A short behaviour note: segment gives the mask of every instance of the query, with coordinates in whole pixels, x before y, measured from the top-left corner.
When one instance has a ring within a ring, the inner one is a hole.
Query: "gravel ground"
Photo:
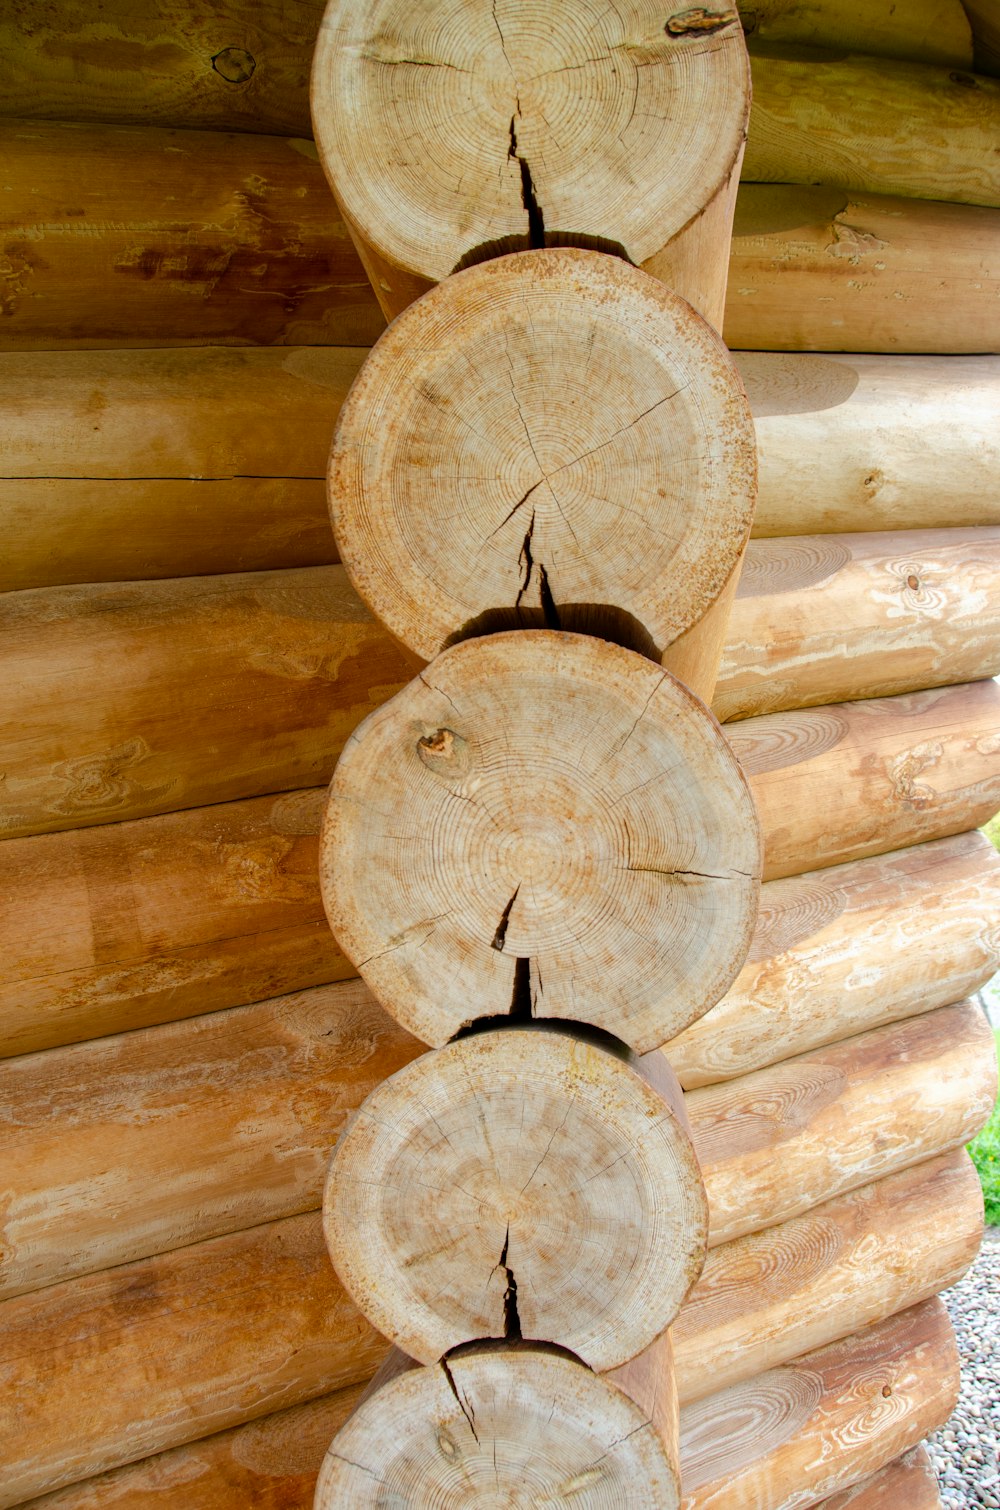
[[[959,1402],[950,1420],[927,1444],[939,1480],[944,1510],[978,1510],[982,1507],[1000,1507],[1000,1228],[988,1228],[981,1253],[965,1278],[942,1296],[955,1327],[962,1363],[962,1386]]]

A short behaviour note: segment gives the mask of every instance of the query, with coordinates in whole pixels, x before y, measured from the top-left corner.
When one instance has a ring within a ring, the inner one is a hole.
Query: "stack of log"
[[[16,422],[3,454],[4,573],[0,631],[7,695],[2,794],[5,973],[0,1024],[10,1149],[0,1286],[0,1369],[6,1388],[1,1505],[202,1509],[311,1504],[321,1458],[386,1351],[331,1272],[318,1216],[327,1161],[351,1111],[422,1047],[377,1006],[328,931],[317,884],[323,787],[351,730],[412,679],[420,664],[373,621],[337,563],[324,501],[325,454],[341,403],[383,321],[309,142],[303,100],[318,7],[283,8],[285,36],[262,7],[223,16],[202,47],[191,17],[122,4],[110,12],[5,23],[6,214],[0,383]],[[708,1260],[672,1330],[686,1504],[775,1507],[793,1484],[834,1507],[937,1503],[917,1441],[949,1414],[955,1349],[935,1295],[966,1268],[980,1239],[979,1189],[962,1146],[986,1118],[995,1088],[991,1041],[969,996],[997,967],[1000,869],[976,827],[1000,807],[1000,665],[996,425],[1000,215],[962,187],[982,183],[969,126],[928,181],[905,184],[906,144],[955,101],[986,119],[995,93],[957,3],[923,29],[945,52],[918,57],[880,7],[828,3],[811,13],[849,29],[779,37],[760,3],[750,38],[757,100],[733,246],[724,332],[744,377],[757,430],[761,495],[715,700],[760,811],[766,877],[750,956],[724,997],[669,1045],[709,1198]],[[893,83],[857,86],[882,112],[879,181],[846,149],[873,129],[837,106],[845,180],[815,158],[828,130],[785,120],[776,101],[813,98],[795,79],[867,78],[864,58],[889,53]],[[861,55],[853,64],[801,54],[816,45]]]

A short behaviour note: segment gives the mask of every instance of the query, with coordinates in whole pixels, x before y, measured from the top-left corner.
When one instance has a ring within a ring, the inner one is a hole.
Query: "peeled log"
[[[902,8],[893,0],[780,0],[744,0],[739,12],[752,54],[758,44],[794,44],[841,49],[873,56],[903,59],[963,68],[972,67],[972,37],[968,19],[959,0],[910,0]]]
[[[732,348],[807,351],[958,353],[996,352],[1000,347],[1000,212],[973,206],[937,203],[823,187],[743,184],[737,200],[723,335]]]
[[[320,878],[328,916],[342,948],[385,1007],[422,1041],[439,1046],[473,1021],[511,1012],[591,1023],[642,1052],[657,1047],[722,996],[747,956],[758,899],[759,837],[748,787],[715,721],[683,685],[641,656],[592,637],[526,629],[469,641],[449,649],[353,735],[335,770],[321,843]]]
[[[678,1466],[649,1417],[619,1389],[570,1358],[530,1347],[467,1350],[445,1362],[400,1373],[369,1395],[332,1442],[319,1474],[314,1510],[385,1505],[387,1495],[401,1504],[448,1507],[558,1504],[581,1494],[594,1510],[676,1510],[681,1496]]]
[[[980,1007],[969,1001],[869,1032],[741,1077],[736,1081],[686,1092],[685,1104],[709,1199],[711,1247],[804,1213],[818,1203],[968,1142],[988,1119],[997,1094],[997,1062],[992,1032]]]
[[[323,11],[323,0],[216,0],[208,7],[179,0],[116,0],[96,13],[89,7],[61,4],[56,12],[13,6],[0,22],[0,92],[3,114],[33,119],[56,118],[310,136],[308,80],[312,49]]]
[[[328,777],[339,749],[356,724],[412,675],[416,664],[373,622],[338,566],[118,585],[89,585],[6,594],[0,601],[0,636],[8,690],[0,744],[6,776],[0,801],[0,831],[7,837],[105,823],[321,782]]]
[[[1000,525],[1000,431],[995,421],[1000,408],[1000,359],[993,357],[849,355],[742,351],[733,354],[750,399],[758,447],[759,493],[752,534],[770,537],[852,531]]]
[[[990,680],[907,695],[762,716],[727,729],[728,740],[751,781],[765,843],[764,877],[769,880],[896,849],[982,825],[1000,809],[1000,771],[995,757],[1000,747],[1000,686]]]
[[[0,263],[5,348],[71,349],[85,347],[224,345],[369,344],[384,324],[319,169],[313,143],[284,137],[229,136],[220,132],[33,121],[4,123],[0,131],[4,164],[4,248]]]
[[[1000,169],[995,148],[1000,136],[1000,81],[909,61],[832,56],[819,51],[806,59],[778,48],[755,53],[753,64],[753,102],[743,175],[748,182],[821,184],[863,194],[868,192],[993,207],[1000,207]]]
[[[694,289],[674,276],[664,278],[717,325],[725,283],[724,247],[749,107],[749,65],[735,8],[682,8],[664,21],[663,9],[643,0],[610,9],[597,0],[558,0],[541,22],[536,11],[507,0],[492,9],[472,2],[412,10],[399,3],[331,0],[320,28],[313,65],[312,115],[320,156],[384,311],[390,317],[462,265],[504,252],[569,242],[614,251],[661,277],[680,232],[695,236],[705,208],[723,205],[722,222],[700,251],[709,266],[700,268]]]
[[[726,644],[711,705],[722,722],[790,708],[890,695],[992,677],[1000,670],[1000,526],[969,529],[805,536],[749,542],[726,634]]]
[[[919,1445],[851,1488],[822,1501],[823,1510],[898,1510],[902,1505],[908,1510],[940,1510],[942,1502],[934,1469],[926,1449]]]
[[[698,1161],[685,1128],[665,1097],[619,1056],[569,1033],[525,1026],[481,1033],[427,1054],[389,1078],[366,1098],[337,1143],[324,1195],[324,1230],[334,1267],[364,1314],[407,1355],[428,1365],[462,1344],[491,1337],[559,1344],[601,1373],[633,1359],[669,1326],[703,1265],[708,1217]]]
[[[959,1360],[954,1334],[943,1303],[935,1299],[782,1367],[720,1392],[681,1411],[681,1447],[684,1490],[682,1510],[803,1510],[878,1470],[946,1421],[959,1395]]]
[[[375,614],[404,645],[428,662],[453,641],[501,629],[547,626],[596,634],[660,659],[676,638],[702,620],[733,574],[750,531],[755,495],[755,449],[752,420],[736,370],[717,333],[669,288],[615,258],[564,248],[499,258],[453,275],[398,317],[369,355],[339,414],[330,461],[330,507],[340,555],[357,590]]]
[[[765,884],[749,960],[721,1002],[664,1047],[666,1055],[685,1089],[727,1080],[858,1033],[950,1004],[976,992],[1000,969],[1000,856],[987,839],[975,831],[896,852]]]
[[[9,425],[0,462],[0,523],[5,541],[0,590],[323,564],[337,559],[327,515],[323,480],[334,419],[365,353],[356,349],[239,350],[193,349],[0,353],[0,399]]]

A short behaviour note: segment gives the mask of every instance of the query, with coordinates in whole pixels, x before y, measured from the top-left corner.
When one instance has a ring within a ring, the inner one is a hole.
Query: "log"
[[[324,1232],[334,1267],[363,1314],[407,1356],[429,1365],[463,1344],[489,1338],[555,1343],[601,1373],[634,1359],[669,1327],[703,1264],[709,1215],[697,1159],[681,1117],[630,1061],[577,1035],[540,1025],[497,1029],[461,1039],[416,1060],[369,1094],[337,1142],[324,1195]]]
[[[274,1222],[6,1301],[0,1307],[5,1379],[29,1404],[24,1429],[11,1411],[0,1421],[0,1444],[18,1495],[28,1496],[96,1474],[95,1481],[51,1498],[58,1510],[122,1507],[164,1510],[244,1510],[248,1504],[287,1510],[295,1492],[311,1510],[312,1485],[326,1447],[357,1400],[356,1387],[323,1381],[369,1379],[387,1346],[350,1307],[328,1262],[318,1212]],[[703,1345],[697,1329],[685,1329],[677,1348],[678,1382],[683,1389],[711,1371],[715,1345],[730,1383],[793,1360],[799,1337],[835,1339],[862,1325],[871,1312],[865,1284],[904,1307],[948,1279],[971,1248],[982,1209],[957,1190],[970,1182],[956,1170],[959,1154],[923,1165],[928,1182],[950,1209],[916,1231],[913,1218],[942,1209],[915,1192],[920,1171],[899,1175],[767,1233],[752,1251],[761,1269],[776,1276],[771,1288],[724,1286],[724,1276],[735,1268],[726,1248],[715,1249],[687,1304],[708,1328]],[[899,1279],[874,1277],[863,1241],[848,1237],[855,1200],[882,1214],[879,1251],[899,1262]],[[814,1322],[801,1315],[784,1334],[771,1335],[779,1283],[823,1313]],[[817,1251],[801,1234],[825,1232],[826,1278],[843,1309],[826,1304]],[[252,1289],[257,1282],[274,1290],[259,1303]],[[748,1254],[748,1239],[732,1244],[732,1255]],[[940,1244],[941,1230],[955,1221],[953,1234]],[[280,1390],[285,1408],[266,1402]],[[730,1306],[735,1324],[727,1336],[726,1319]],[[256,1322],[246,1329],[247,1300]]]
[[[753,62],[753,103],[743,173],[746,181],[825,185],[862,193],[886,194],[995,207],[1000,206],[1000,175],[995,148],[1000,135],[1000,82],[959,70],[906,61],[813,53],[803,55],[779,48],[756,51]]]
[[[374,624],[338,566],[118,585],[89,585],[6,594],[0,604],[0,638],[9,691],[0,738],[6,774],[0,809],[0,831],[6,837],[105,823],[312,784],[328,778],[339,749],[357,722],[414,674],[415,663]]]
[[[1000,669],[1000,526],[965,529],[803,536],[749,543],[730,619],[712,707],[722,722],[780,710],[903,693],[995,676]]]
[[[649,1415],[606,1378],[595,1375],[573,1358],[525,1345],[464,1350],[446,1362],[399,1372],[369,1396],[332,1441],[318,1476],[314,1510],[384,1505],[389,1495],[402,1505],[523,1504],[526,1484],[535,1505],[558,1504],[580,1495],[593,1507],[634,1507],[638,1510],[676,1510],[680,1500],[680,1467]]]
[[[141,351],[1,353],[0,401],[10,421],[0,468],[0,523],[6,543],[0,574],[0,590],[328,564],[337,559],[327,514],[323,481],[333,422],[365,352],[357,349],[238,350],[220,347]]]
[[[997,1064],[992,1032],[980,1008],[970,1001],[874,1030],[722,1084],[691,1090],[684,1097],[710,1204],[710,1247],[805,1213],[820,1202],[964,1144],[988,1121],[997,1092]]]
[[[669,645],[702,620],[731,578],[749,534],[756,490],[753,424],[736,370],[718,335],[676,293],[616,258],[564,248],[497,258],[452,276],[399,316],[373,349],[339,414],[330,460],[330,508],[340,556],[358,593],[397,639],[427,662],[457,640],[502,629],[545,626],[599,635],[661,660]]]
[[[765,843],[764,879],[773,879],[897,849],[982,825],[1000,808],[1000,775],[994,758],[1000,745],[1000,688],[991,680],[906,695],[762,716],[728,729],[729,742],[751,781]]]
[[[242,0],[214,0],[210,8],[168,0],[115,0],[96,15],[90,8],[61,5],[57,13],[24,7],[12,8],[0,23],[0,94],[4,116],[126,123],[309,136],[308,79],[311,54],[323,10],[323,0],[295,0],[249,5]]]
[[[1000,895],[1000,855],[983,835],[975,831],[900,851],[765,884],[749,959],[730,991],[717,1005],[664,1047],[671,1065],[685,1089],[724,1081],[864,1031],[951,1004],[978,991],[1000,967],[1000,931],[996,928]]]
[[[782,1367],[716,1394],[681,1411],[681,1446],[684,1487],[683,1510],[803,1510],[863,1479],[909,1449],[948,1418],[959,1394],[959,1360],[954,1334],[942,1301],[935,1299]]]
[[[918,1446],[894,1460],[884,1468],[850,1488],[823,1501],[823,1510],[898,1510],[898,1506],[906,1506],[908,1510],[940,1510],[942,1502],[935,1473],[929,1456],[924,1446]]]
[[[742,0],[740,15],[752,58],[759,44],[790,44],[839,49],[875,57],[910,60],[960,68],[972,67],[972,35],[965,9],[957,0],[912,0],[903,8],[892,0],[760,0]]]
[[[1000,214],[977,206],[943,204],[822,187],[743,184],[737,200],[723,336],[730,347],[768,350],[930,353],[979,353],[1000,351]]]
[[[724,247],[747,122],[750,68],[734,7],[683,8],[668,17],[644,0],[611,11],[594,0],[562,0],[549,12],[542,34],[532,13],[506,0],[493,13],[468,3],[453,12],[331,0],[321,25],[313,63],[312,115],[320,157],[383,309],[389,318],[458,267],[499,253],[568,243],[616,252],[659,276],[676,251],[676,240],[699,239],[701,217],[711,220],[713,234],[698,249],[712,266],[700,269],[697,292],[675,277],[668,280],[717,326],[725,284]],[[710,110],[713,130],[704,130],[705,112]]]
[[[593,1024],[642,1052],[657,1047],[722,996],[747,956],[758,899],[759,838],[748,788],[716,724],[682,684],[638,655],[593,637],[526,629],[468,641],[447,651],[353,736],[335,771],[320,848],[320,881],[327,913],[340,945],[382,1004],[420,1040],[439,1047],[472,1021],[516,1013]]]
[[[369,344],[384,324],[326,187],[311,143],[283,137],[233,136],[220,132],[35,121],[4,123],[0,133],[5,168],[3,281],[4,349],[67,349],[131,346]]]
[[[744,351],[733,353],[751,404],[758,447],[759,493],[752,534],[759,537],[1000,524],[1000,440],[994,418],[1000,407],[1000,361],[993,357],[848,355]]]

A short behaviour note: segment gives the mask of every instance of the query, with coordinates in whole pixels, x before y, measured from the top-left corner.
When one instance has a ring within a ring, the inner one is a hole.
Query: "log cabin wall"
[[[323,920],[316,872],[322,791],[347,733],[413,675],[414,663],[371,618],[338,566],[325,506],[326,455],[337,411],[383,319],[327,189],[309,134],[306,82],[321,5],[217,6],[210,19],[120,2],[101,13],[22,7],[0,29],[5,171],[0,388],[11,423],[0,459],[4,540],[0,638],[7,690],[0,806],[5,978],[0,1006],[0,1072],[10,1127],[0,1282],[0,1371],[9,1407],[0,1419],[0,1506],[308,1507],[321,1457],[385,1350],[329,1270],[317,1210],[331,1144],[365,1094],[421,1051],[358,984]],[[755,416],[762,479],[757,519],[727,637],[715,706],[749,775],[764,827],[766,878],[752,955],[726,998],[671,1046],[709,1191],[713,1251],[675,1329],[688,1509],[738,1504],[777,1510],[815,1442],[841,1442],[834,1473],[808,1481],[812,1504],[936,1503],[915,1444],[950,1411],[954,1350],[935,1295],[962,1272],[977,1247],[982,1208],[963,1145],[986,1118],[996,1086],[991,1041],[968,997],[998,967],[1000,863],[975,828],[1000,807],[1000,499],[1000,191],[985,148],[1000,119],[991,32],[970,4],[977,45],[959,4],[865,7],[831,1],[808,8],[809,34],[787,29],[804,7],[744,6],[757,94],[731,257],[726,323]],[[723,1442],[719,1421],[761,1419],[791,1398],[786,1435],[747,1460],[745,1434]],[[844,1447],[865,1411],[863,1451]],[[858,1369],[872,1390],[851,1403]]]

